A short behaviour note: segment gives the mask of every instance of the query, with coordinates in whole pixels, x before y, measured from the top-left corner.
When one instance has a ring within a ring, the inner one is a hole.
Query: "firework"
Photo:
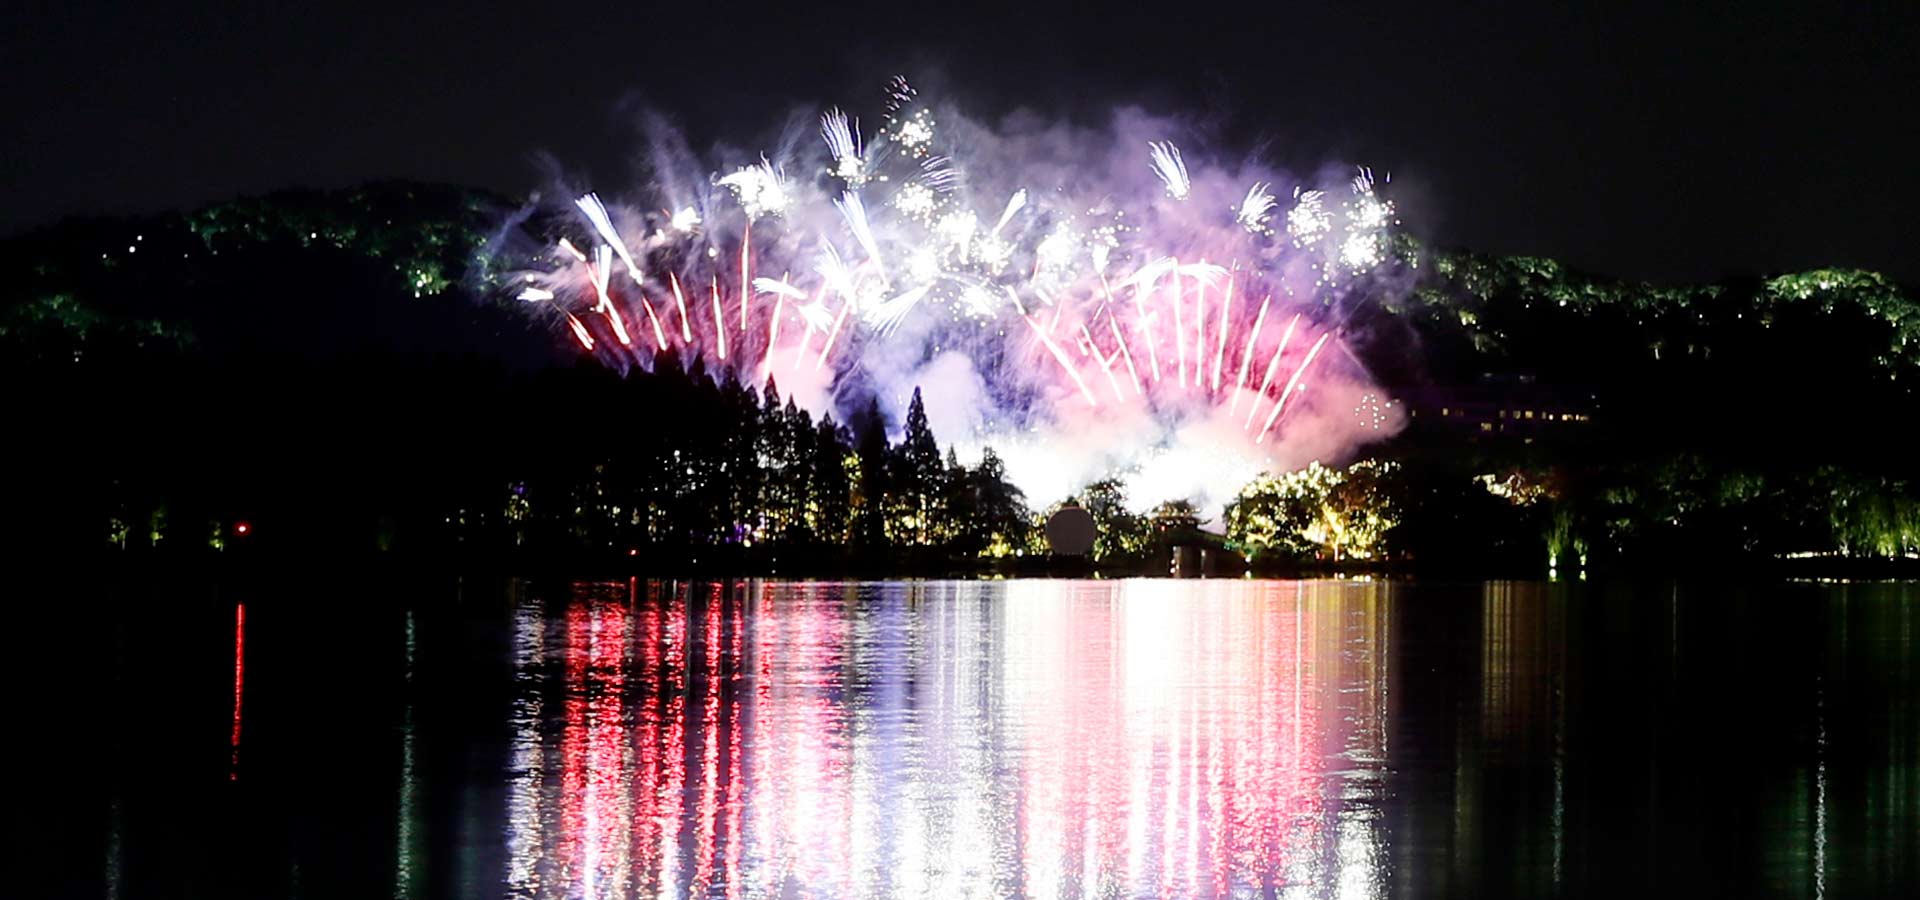
[[[1331,228],[1331,218],[1324,205],[1324,192],[1317,190],[1303,190],[1296,187],[1294,196],[1295,205],[1287,214],[1288,232],[1298,245],[1304,246],[1317,240]]]
[[[690,344],[693,340],[691,327],[686,300],[678,279],[677,274],[670,274],[669,278],[671,289],[675,299],[679,314],[683,341]]]
[[[1237,210],[1236,219],[1243,228],[1254,233],[1266,233],[1271,230],[1265,225],[1271,211],[1278,201],[1271,194],[1266,183],[1257,181],[1248,191]]]
[[[630,277],[636,285],[642,283],[642,270],[634,260],[625,244],[614,227],[605,207],[596,194],[589,193],[576,200],[576,204],[593,226],[604,241],[616,251],[627,268]]]
[[[867,218],[865,207],[859,195],[852,191],[848,191],[835,203],[856,239],[868,255],[869,259],[879,271],[883,282],[886,276],[880,250]]]
[[[1300,316],[1296,314],[1285,329],[1280,340],[1273,353],[1243,427],[1249,429],[1260,405],[1260,398],[1265,396],[1277,371],[1285,350],[1294,331],[1299,322]]]
[[[1075,414],[1098,407],[1102,422],[1125,423],[1150,443],[1220,413],[1234,438],[1216,452],[1270,460],[1271,435],[1302,424],[1306,379],[1365,378],[1347,353],[1326,354],[1336,291],[1368,289],[1362,275],[1388,264],[1396,211],[1370,169],[1356,169],[1346,202],[1330,204],[1324,190],[1257,167],[1240,176],[1189,167],[1179,147],[1148,133],[1063,149],[1066,155],[1030,169],[1022,155],[1033,143],[1004,139],[930,107],[903,79],[889,83],[882,126],[866,141],[856,118],[837,107],[818,116],[818,140],[782,139],[784,150],[689,172],[655,172],[667,203],[610,209],[594,192],[576,196],[564,234],[553,234],[513,287],[524,306],[560,313],[578,346],[617,364],[649,366],[669,354],[754,381],[770,372],[776,351],[827,376],[794,389],[817,413],[830,404],[862,402],[840,385],[904,396],[936,357],[960,357],[985,389],[975,433],[941,435],[966,447],[1065,427],[1063,443],[1084,443]],[[654,342],[634,346],[625,314],[646,315]],[[1145,449],[1105,451],[1108,464],[1157,458]],[[709,284],[709,318],[686,291]],[[1264,323],[1273,314],[1289,316],[1276,342]],[[1295,336],[1311,342],[1305,355],[1287,356]],[[623,262],[630,278],[613,283],[613,260]],[[672,312],[654,307],[671,293]],[[1198,197],[1217,205],[1172,203]],[[1112,400],[1095,395],[1101,380]]]
[[[743,167],[729,175],[718,179],[717,184],[732,189],[748,219],[784,214],[789,202],[785,180],[780,170],[763,158],[760,165]]]
[[[834,161],[833,173],[850,184],[857,186],[866,180],[865,169],[857,122],[850,123],[848,116],[836,107],[822,116],[822,136]]]
[[[1168,194],[1176,200],[1186,198],[1191,188],[1189,174],[1179,149],[1170,142],[1162,141],[1149,144],[1150,163],[1153,173],[1161,180]]]
[[[1251,362],[1254,348],[1264,324],[1271,297],[1269,295],[1263,298],[1259,312],[1252,329],[1246,339],[1235,390],[1231,404],[1231,411],[1237,411],[1240,391],[1245,389],[1249,366]]]
[[[711,296],[717,354],[718,359],[723,362],[727,359],[726,327],[717,274],[711,280]]]
[[[997,236],[1012,220],[1017,213],[1026,206],[1028,198],[1026,189],[1021,189],[1016,191],[1011,195],[991,233]],[[970,234],[972,227],[972,219],[970,217],[963,221],[964,229]]]
[[[1300,388],[1300,380],[1310,367],[1331,334],[1324,332],[1311,348],[1299,366],[1295,368],[1285,387],[1277,399],[1274,407],[1256,438],[1256,443],[1262,443],[1277,421],[1285,408],[1287,400]]]

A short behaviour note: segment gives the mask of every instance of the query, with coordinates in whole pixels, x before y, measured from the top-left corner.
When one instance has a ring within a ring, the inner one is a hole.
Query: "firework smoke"
[[[992,445],[1031,501],[1042,506],[1102,477],[1120,477],[1138,506],[1188,498],[1210,513],[1256,473],[1338,458],[1399,426],[1353,417],[1356,398],[1380,392],[1343,346],[1341,310],[1358,290],[1382,290],[1396,213],[1369,169],[1330,191],[1257,164],[1221,165],[1177,147],[1175,123],[1124,110],[1104,129],[1077,129],[1020,116],[995,129],[928,105],[902,78],[893,80],[876,130],[836,107],[771,144],[776,154],[720,152],[709,170],[669,127],[650,122],[651,190],[630,204],[606,205],[596,193],[574,197],[566,214],[543,218],[534,265],[515,275],[515,295],[586,351],[620,367],[693,360],[758,387],[770,378],[806,408],[842,418],[874,396],[897,423],[915,386],[922,388],[935,434],[970,458]],[[626,331],[643,318],[650,342]],[[612,278],[616,258],[630,277]]]

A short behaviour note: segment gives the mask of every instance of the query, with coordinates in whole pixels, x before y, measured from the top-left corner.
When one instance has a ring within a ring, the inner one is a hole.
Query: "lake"
[[[1920,719],[1916,718],[1919,586],[1908,584],[1667,584],[1189,581],[1011,581],[883,583],[437,582],[407,587],[303,573],[276,587],[129,591],[25,635],[35,680],[16,684],[14,737],[49,749],[25,778],[53,794],[48,806],[15,810],[40,847],[37,897],[1369,897],[1678,894],[1808,897],[1886,896],[1920,885]]]

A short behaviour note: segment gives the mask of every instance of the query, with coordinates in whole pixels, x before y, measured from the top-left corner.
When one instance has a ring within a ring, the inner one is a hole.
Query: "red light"
[[[637,549],[630,549],[628,554],[631,558],[637,556]]]
[[[246,522],[240,522],[235,525],[235,532],[240,535],[247,535],[250,531],[250,524]]]

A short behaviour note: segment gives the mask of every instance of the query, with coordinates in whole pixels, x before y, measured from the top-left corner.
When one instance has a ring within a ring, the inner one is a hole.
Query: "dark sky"
[[[1064,6],[889,3],[852,8],[795,2],[761,12],[739,3],[432,4],[9,2],[1,13],[0,232],[11,233],[72,214],[153,212],[288,186],[333,187],[384,176],[450,181],[521,193],[542,178],[532,155],[546,150],[605,188],[622,188],[637,103],[675,113],[696,138],[751,142],[795,104],[839,103],[872,112],[884,77],[901,71],[976,115],[996,115],[1022,104],[1087,121],[1123,101],[1211,122],[1245,145],[1267,141],[1278,164],[1353,161],[1392,171],[1409,225],[1451,246],[1556,256],[1581,267],[1630,276],[1694,280],[1827,264],[1872,267],[1920,281],[1914,125],[1920,81],[1920,3],[1720,4],[1365,4],[1088,3]]]

